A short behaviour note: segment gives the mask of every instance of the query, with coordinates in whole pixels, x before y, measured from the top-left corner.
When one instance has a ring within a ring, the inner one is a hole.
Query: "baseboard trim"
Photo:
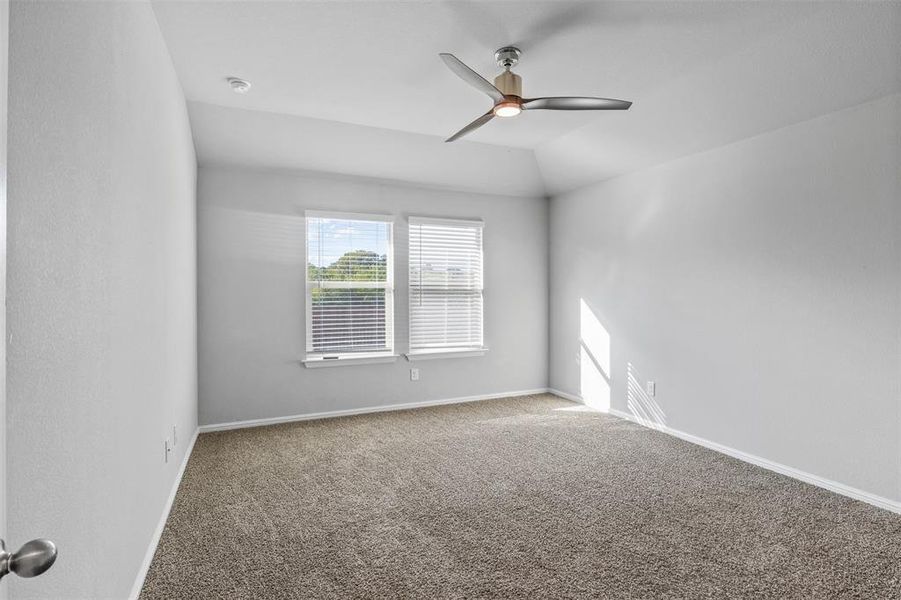
[[[585,404],[581,397],[553,388],[548,388],[548,393],[552,394],[567,400],[581,404]]]
[[[901,515],[901,502],[893,500],[874,494],[776,462],[745,452],[663,425],[645,423],[631,414],[617,409],[611,409],[608,414],[673,436],[683,440],[715,451],[737,459],[827,490]],[[551,388],[548,392],[574,402],[585,404],[579,396]]]
[[[548,387],[535,389],[512,391],[489,394],[459,397],[418,402],[407,403],[312,413],[270,418],[247,420],[205,425],[199,426],[199,432],[204,433],[247,428],[310,420],[314,420],[411,409],[443,405],[539,394],[548,393]]]
[[[195,429],[181,463],[163,510],[162,514],[152,538],[128,598],[132,600],[137,600],[140,595],[146,577],[153,559],[174,502],[177,492],[199,434],[199,429]]]

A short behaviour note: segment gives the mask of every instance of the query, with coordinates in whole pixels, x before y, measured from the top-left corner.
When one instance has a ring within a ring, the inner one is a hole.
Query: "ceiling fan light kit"
[[[496,105],[492,109],[494,116],[506,118],[518,115],[522,109],[520,103],[512,102],[502,102]]]
[[[547,97],[530,99],[522,97],[522,78],[510,70],[519,62],[522,53],[517,47],[508,46],[501,48],[495,52],[496,63],[504,71],[496,77],[493,85],[453,55],[445,52],[439,55],[448,67],[459,77],[491,98],[494,102],[492,109],[447,139],[446,142],[452,142],[482,126],[496,116],[505,118],[517,116],[524,110],[540,109],[561,110],[626,110],[633,104],[628,101],[604,98],[584,97]]]

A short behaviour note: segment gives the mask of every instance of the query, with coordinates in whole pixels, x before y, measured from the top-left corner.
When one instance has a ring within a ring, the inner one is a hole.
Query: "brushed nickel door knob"
[[[0,538],[0,578],[11,572],[23,578],[28,578],[40,575],[46,571],[54,564],[58,553],[56,545],[48,539],[35,539],[25,543],[18,551],[11,553],[7,552],[4,541]]]

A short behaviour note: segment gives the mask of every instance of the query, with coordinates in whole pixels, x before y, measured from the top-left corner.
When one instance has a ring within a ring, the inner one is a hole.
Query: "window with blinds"
[[[313,212],[306,212],[307,245],[306,299],[307,359],[334,359],[393,353],[393,266],[392,217],[386,216]]]
[[[482,222],[409,217],[409,283],[410,355],[449,352],[483,350],[483,273]]]

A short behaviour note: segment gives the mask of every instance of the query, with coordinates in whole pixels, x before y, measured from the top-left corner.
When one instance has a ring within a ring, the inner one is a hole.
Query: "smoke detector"
[[[240,94],[244,94],[248,92],[251,87],[251,83],[243,79],[238,78],[234,77],[229,77],[227,80],[232,90],[236,93]]]

